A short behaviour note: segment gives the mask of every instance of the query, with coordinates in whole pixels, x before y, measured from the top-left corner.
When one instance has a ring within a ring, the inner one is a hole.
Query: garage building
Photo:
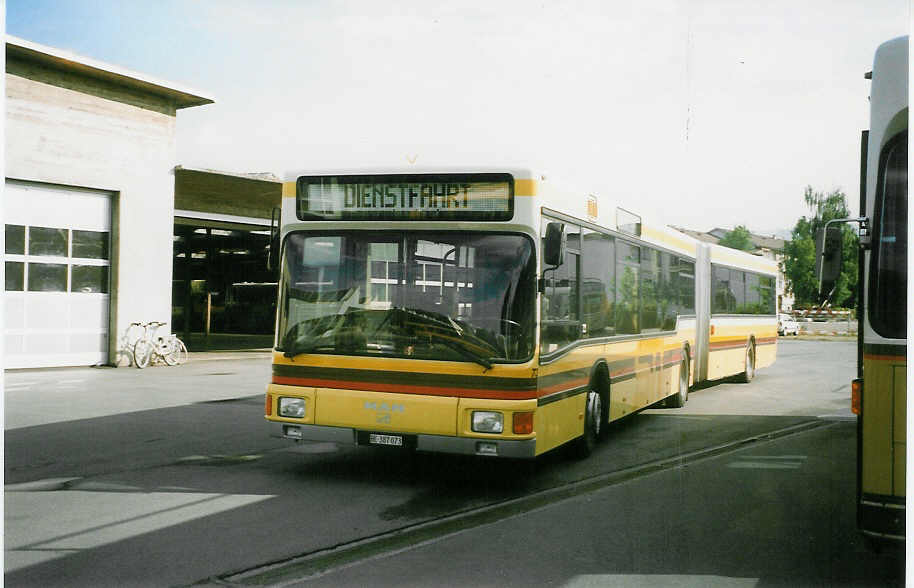
[[[171,320],[175,230],[175,124],[178,110],[213,103],[213,99],[199,92],[62,51],[8,36],[6,40],[6,176],[3,206],[5,233],[4,367],[9,368],[130,363],[125,336],[132,321]]]

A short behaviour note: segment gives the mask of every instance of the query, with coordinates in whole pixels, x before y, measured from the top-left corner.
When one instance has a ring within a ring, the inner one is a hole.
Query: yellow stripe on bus
[[[524,179],[515,179],[514,186],[515,184],[515,196],[536,196],[538,192],[538,184],[536,180]]]
[[[685,239],[681,239],[673,235],[643,225],[642,230],[642,237],[653,241],[659,244],[663,244],[689,252],[694,256],[695,244]]]

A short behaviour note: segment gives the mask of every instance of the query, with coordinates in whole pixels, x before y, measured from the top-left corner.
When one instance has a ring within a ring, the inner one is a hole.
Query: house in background
[[[783,269],[785,240],[776,237],[759,235],[750,232],[750,239],[755,247],[750,253],[771,259],[777,262],[779,268],[776,287],[777,295],[777,307],[779,312],[793,310],[794,297],[787,287],[786,280]],[[704,232],[674,226],[673,228],[701,241],[717,244],[731,232],[731,230],[721,228],[717,228]]]

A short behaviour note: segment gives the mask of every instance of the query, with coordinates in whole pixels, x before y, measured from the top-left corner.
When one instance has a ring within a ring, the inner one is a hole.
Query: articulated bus
[[[857,520],[859,529],[869,537],[884,539],[905,539],[906,404],[907,212],[908,116],[908,36],[883,43],[877,50],[871,75],[870,130],[864,133],[861,149],[861,182],[860,213],[867,222],[866,231],[861,231],[861,271],[859,304],[858,377],[853,384],[853,410],[858,416]]]
[[[610,423],[653,405],[682,406],[693,383],[735,375],[748,382],[758,369],[772,364],[776,353],[775,262],[699,241],[669,228],[643,225],[639,216],[605,204],[593,195],[566,190],[528,169],[463,169],[379,173],[291,174],[283,185],[281,220],[276,242],[281,242],[279,298],[271,383],[267,387],[265,414],[273,435],[289,439],[403,447],[413,450],[529,459],[570,442],[583,456],[590,453]]]

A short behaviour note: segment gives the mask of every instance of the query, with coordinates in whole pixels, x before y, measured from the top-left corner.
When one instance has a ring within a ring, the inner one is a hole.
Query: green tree
[[[783,268],[789,289],[793,292],[797,305],[813,305],[819,302],[817,280],[815,274],[815,232],[828,221],[834,219],[851,217],[844,192],[838,189],[827,194],[815,191],[808,185],[804,192],[804,200],[811,214],[798,219],[792,232],[792,239],[785,244]],[[852,226],[846,224],[842,226],[843,242],[842,246],[843,254],[842,272],[829,299],[832,305],[842,307],[854,307],[856,302],[858,237]]]
[[[744,251],[751,251],[755,249],[755,245],[751,239],[751,232],[743,225],[738,225],[717,243],[723,246]]]

